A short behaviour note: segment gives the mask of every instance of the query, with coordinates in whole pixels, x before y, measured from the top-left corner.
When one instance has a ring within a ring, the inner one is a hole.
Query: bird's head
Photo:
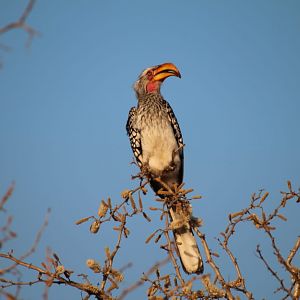
[[[171,63],[166,63],[159,65],[145,69],[140,75],[138,79],[135,83],[134,85],[134,89],[137,95],[138,96],[150,93],[159,93],[160,91],[160,87],[162,83],[167,77],[174,76],[181,78],[181,75],[179,71],[175,65]]]

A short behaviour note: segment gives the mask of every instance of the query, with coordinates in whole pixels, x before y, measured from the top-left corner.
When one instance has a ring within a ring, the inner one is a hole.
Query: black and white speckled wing
[[[142,160],[141,162],[142,156],[141,137],[139,130],[135,127],[136,109],[136,107],[132,107],[129,112],[128,118],[126,126],[127,133],[129,137],[132,150],[136,159],[137,163],[141,169],[142,166]]]
[[[179,146],[182,149],[181,154],[182,159],[183,157],[183,149],[184,143],[183,145],[183,140],[179,124],[175,115],[169,103],[165,100],[164,101],[164,105],[166,109],[168,116],[170,122],[176,139]]]

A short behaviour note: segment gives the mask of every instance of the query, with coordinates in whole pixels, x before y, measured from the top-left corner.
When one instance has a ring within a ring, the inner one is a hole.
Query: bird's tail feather
[[[180,258],[184,271],[189,274],[194,273],[199,274],[203,272],[203,263],[201,255],[195,238],[192,229],[188,220],[181,214],[177,213],[175,208],[171,207],[169,210],[170,216],[172,221],[171,225],[172,227],[178,255]]]

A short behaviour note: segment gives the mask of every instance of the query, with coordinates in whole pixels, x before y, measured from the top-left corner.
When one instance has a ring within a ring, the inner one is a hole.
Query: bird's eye
[[[150,69],[146,74],[148,79],[149,79],[149,80],[153,78],[153,73]]]

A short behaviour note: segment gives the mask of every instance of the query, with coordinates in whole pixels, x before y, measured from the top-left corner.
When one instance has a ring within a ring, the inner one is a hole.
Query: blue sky
[[[288,178],[298,188],[300,181],[300,151],[299,128],[300,94],[300,1],[150,1],[38,1],[27,22],[41,32],[41,36],[34,39],[30,48],[25,48],[27,36],[23,31],[14,31],[1,36],[1,43],[13,48],[9,53],[0,51],[0,59],[4,66],[0,71],[0,138],[1,142],[0,169],[0,190],[2,195],[13,179],[16,183],[15,193],[7,207],[14,218],[14,228],[19,234],[18,240],[6,246],[19,254],[30,246],[48,208],[52,209],[49,225],[38,248],[31,261],[38,263],[44,258],[46,246],[50,246],[61,257],[64,264],[79,273],[90,273],[85,266],[85,260],[90,257],[103,261],[103,247],[113,243],[116,239],[109,226],[97,235],[89,234],[87,225],[74,226],[76,220],[95,213],[102,198],[111,197],[116,204],[120,199],[120,191],[135,186],[129,177],[137,171],[130,164],[132,156],[125,129],[128,111],[137,102],[131,86],[144,68],[165,62],[173,62],[181,71],[182,79],[168,78],[161,91],[172,106],[181,125],[185,144],[185,183],[204,198],[194,206],[194,214],[203,217],[203,228],[212,249],[220,251],[214,238],[226,227],[228,214],[247,206],[251,194],[262,187],[271,192],[270,206],[280,199],[280,191],[285,189]],[[232,246],[249,280],[248,286],[257,298],[270,298],[276,286],[255,255],[256,243],[260,244],[270,251],[261,234],[244,225],[240,234],[234,238]],[[138,217],[128,226],[132,233],[116,263],[116,268],[133,261],[133,267],[125,273],[126,278],[124,286],[135,280],[156,261],[166,255],[156,246],[144,246],[144,241],[153,229],[160,227],[159,220],[148,223]],[[292,204],[284,210],[289,219],[289,225],[280,223],[278,235],[283,251],[288,251],[299,233],[299,208]],[[0,14],[0,26],[18,18],[28,1],[2,0]],[[57,287],[50,291],[50,299],[79,297],[79,293],[69,288]],[[42,287],[23,288],[24,299],[38,298],[42,292]],[[144,206],[151,206],[152,194],[144,198]],[[233,270],[224,270],[225,277],[233,276]]]

